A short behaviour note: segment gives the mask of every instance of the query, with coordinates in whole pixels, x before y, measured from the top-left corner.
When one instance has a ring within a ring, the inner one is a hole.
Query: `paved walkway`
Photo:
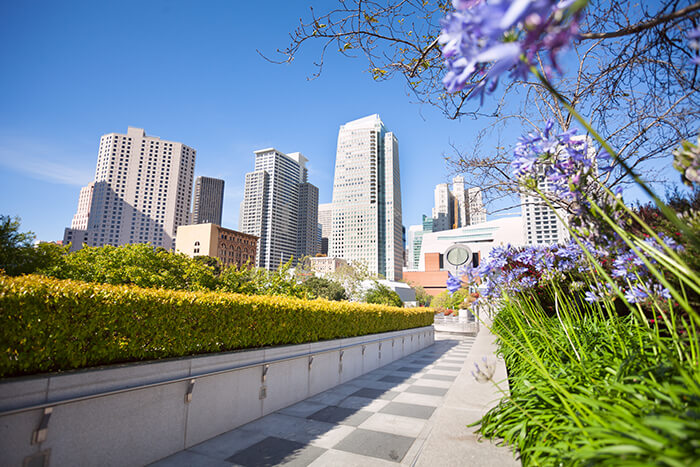
[[[518,465],[508,448],[495,446],[488,441],[478,441],[473,429],[467,428],[467,424],[476,420],[500,398],[491,384],[477,384],[470,373],[474,362],[484,354],[495,361],[493,340],[487,330],[483,329],[477,338],[472,337],[436,334],[435,344],[353,380],[152,464],[160,467],[191,466],[359,466],[363,467],[409,465],[444,466],[485,465],[501,466]]]

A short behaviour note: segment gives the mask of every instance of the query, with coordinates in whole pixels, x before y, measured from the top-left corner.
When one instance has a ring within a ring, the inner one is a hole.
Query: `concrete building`
[[[224,266],[235,265],[239,268],[245,266],[254,266],[257,249],[257,237],[209,223],[179,226],[177,231],[176,252],[185,254],[191,257],[200,256],[208,256],[218,258]]]
[[[333,203],[325,203],[323,204],[319,204],[318,215],[318,221],[321,226],[321,254],[328,255],[329,249],[329,241],[331,237],[332,227],[332,221]]]
[[[335,272],[338,268],[344,265],[347,265],[347,262],[343,259],[339,258],[325,257],[310,257],[310,267],[313,272],[318,273],[322,275]]]
[[[92,194],[87,212],[87,227],[83,229],[65,229],[64,242],[72,241],[75,249],[76,237],[82,237],[89,246],[120,245],[135,243],[147,243],[170,250],[174,249],[177,226],[188,224],[196,151],[182,143],[162,140],[157,137],[147,136],[143,129],[129,127],[126,134],[109,133],[101,137],[94,183],[82,189],[76,221],[84,225],[85,207],[81,203]]]
[[[423,232],[423,226],[422,225],[412,225],[408,227],[406,246],[407,253],[406,270],[413,270],[417,269],[420,255],[420,248]]]
[[[259,237],[256,265],[273,271],[293,257],[298,258],[305,255],[314,254],[313,250],[317,233],[318,190],[307,182],[306,158],[300,153],[285,154],[273,148],[255,151],[255,171],[247,174],[239,228],[242,232]],[[298,244],[301,236],[307,239],[312,238],[302,249]],[[300,196],[302,189],[306,195]],[[305,219],[300,222],[300,215]]]
[[[448,271],[454,273],[463,265],[469,264],[476,265],[489,257],[494,247],[505,245],[521,246],[525,245],[521,215],[502,218],[471,226],[445,231],[423,233],[418,267],[416,271],[404,271],[404,278],[408,283],[422,286],[430,295],[436,295],[445,290]]]
[[[447,183],[445,183],[436,185],[434,196],[435,202],[435,206],[432,211],[433,225],[434,231],[448,230],[454,228],[455,220],[454,198]]]
[[[90,182],[89,184],[81,189],[79,196],[78,207],[76,213],[73,218],[71,224],[71,229],[78,230],[87,230],[89,217],[92,204],[93,193],[94,193],[95,182]]]
[[[321,245],[318,234],[318,203],[319,191],[317,187],[307,182],[299,183],[299,205],[297,249],[296,258],[301,258],[304,256],[314,256],[321,253]]]
[[[467,190],[466,198],[467,200],[467,211],[468,215],[466,220],[466,224],[458,226],[463,227],[469,225],[474,225],[486,222],[486,211],[483,203],[481,187],[473,187],[468,189]]]
[[[401,198],[398,141],[395,135],[387,130],[379,116],[375,114],[341,125],[338,137],[333,194],[332,234],[328,256],[366,263],[370,273],[379,274],[390,280],[400,279],[402,275],[403,261]]]
[[[222,222],[222,216],[224,192],[224,180],[209,177],[199,176],[195,181],[193,206],[192,217],[192,224],[212,223],[220,226]]]

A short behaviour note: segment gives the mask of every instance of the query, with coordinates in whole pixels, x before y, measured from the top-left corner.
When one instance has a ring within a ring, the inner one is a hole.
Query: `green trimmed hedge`
[[[279,296],[261,296],[214,292],[189,292],[108,285],[30,275],[12,278],[0,275],[0,377],[73,369],[107,364],[174,357],[275,345],[295,344],[399,330],[432,325],[433,313],[431,309],[406,309],[386,306],[316,300],[312,301]]]

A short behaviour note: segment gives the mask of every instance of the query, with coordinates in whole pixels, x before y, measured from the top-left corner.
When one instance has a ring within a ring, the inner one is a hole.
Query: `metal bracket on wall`
[[[42,418],[39,425],[38,429],[33,432],[32,436],[32,440],[31,444],[38,444],[46,440],[47,437],[48,425],[53,409],[53,407],[48,407],[44,409]]]
[[[366,345],[362,345],[362,355],[366,354],[365,353],[366,347]]]
[[[381,355],[382,343],[379,343],[378,350],[378,358],[381,359]]]
[[[343,361],[344,351],[341,350],[339,354],[339,373],[342,373],[343,365]]]
[[[261,381],[264,385],[266,381],[266,378],[270,365],[264,365],[262,368],[262,372]]]
[[[310,356],[308,360],[308,367],[309,371],[311,370],[314,358],[313,356]]]
[[[185,397],[185,403],[190,403],[192,400],[192,396],[193,390],[196,380],[197,379],[190,379]]]
[[[395,345],[395,341],[396,340],[392,339],[392,347],[396,346]]]

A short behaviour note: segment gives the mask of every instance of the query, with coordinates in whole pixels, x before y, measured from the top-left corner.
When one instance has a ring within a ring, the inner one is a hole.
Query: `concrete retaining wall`
[[[44,465],[59,466],[130,466],[150,463],[299,401],[433,344],[435,331],[430,327],[314,343],[108,367],[46,376],[8,379],[0,382],[0,466]]]

